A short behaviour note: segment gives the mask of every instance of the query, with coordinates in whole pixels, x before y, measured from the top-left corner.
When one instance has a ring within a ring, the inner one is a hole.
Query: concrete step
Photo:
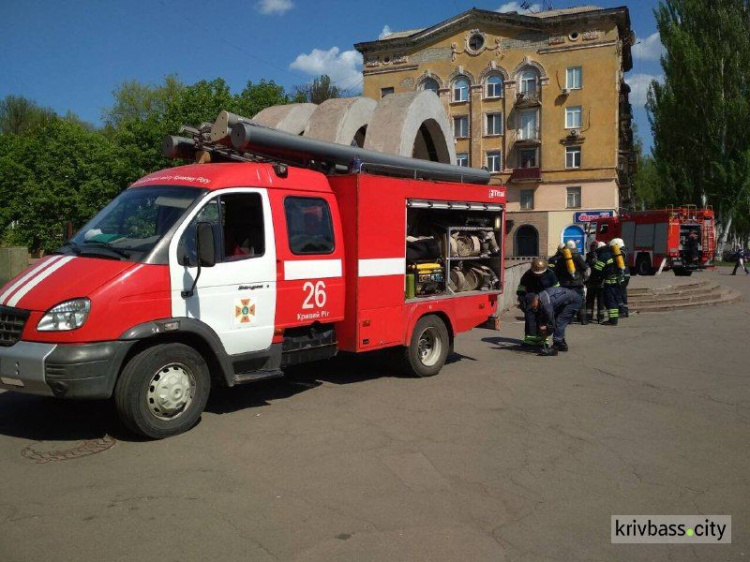
[[[741,298],[741,294],[733,290],[726,289],[698,299],[691,300],[687,299],[680,301],[668,301],[660,303],[646,303],[642,305],[629,305],[632,312],[639,313],[664,312],[669,311],[688,309],[706,306],[713,306],[735,302]]]
[[[654,288],[639,287],[635,288],[629,288],[628,295],[638,296],[667,294],[674,293],[689,293],[695,291],[699,291],[710,286],[719,286],[715,283],[710,281],[699,281],[695,282],[676,285],[667,285],[662,287]]]
[[[657,294],[642,296],[637,296],[633,297],[628,293],[629,302],[641,304],[686,301],[693,301],[711,297],[711,296],[721,292],[721,287],[717,285],[711,287],[686,293],[675,293]]]

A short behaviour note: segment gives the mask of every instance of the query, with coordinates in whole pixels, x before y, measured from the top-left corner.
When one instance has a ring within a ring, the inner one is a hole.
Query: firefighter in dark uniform
[[[624,242],[621,238],[612,239],[612,243],[618,245],[622,256],[624,268],[618,268],[618,291],[619,318],[625,318],[629,317],[628,298],[628,287],[630,279],[630,270],[628,264],[628,254]]]
[[[579,319],[583,325],[588,323],[585,307],[583,306],[584,288],[584,283],[586,278],[587,266],[585,261],[578,251],[575,241],[569,240],[560,251],[561,256],[556,263],[554,270],[561,287],[569,289],[577,293],[581,298],[581,309],[578,313]],[[573,274],[569,271],[573,268]],[[568,264],[572,261],[572,265]]]
[[[618,278],[619,274],[615,262],[615,258],[612,252],[608,246],[604,246],[597,251],[597,260],[592,270],[592,277],[602,281],[603,289],[603,299],[608,315],[608,320],[603,325],[617,326],[619,317],[618,290]]]
[[[536,314],[540,332],[544,335],[551,333],[553,337],[553,344],[551,348],[545,347],[541,350],[540,355],[557,356],[558,351],[567,352],[568,346],[565,337],[566,327],[582,307],[582,298],[577,292],[561,287],[553,287],[543,291],[537,295],[527,295],[527,308]]]
[[[546,338],[541,336],[538,331],[538,325],[536,321],[536,313],[528,309],[527,304],[528,300],[527,295],[538,294],[549,287],[558,287],[559,283],[554,273],[548,266],[547,260],[542,258],[535,258],[532,262],[531,267],[522,277],[517,290],[517,294],[519,306],[524,312],[525,318],[525,335],[523,344],[527,346],[541,346],[544,342]]]
[[[592,273],[586,281],[586,286],[587,290],[586,297],[586,313],[589,320],[593,322],[595,318],[594,313],[595,307],[597,312],[596,319],[601,324],[605,319],[605,312],[603,298],[603,284],[601,278],[593,275],[594,267],[598,259],[598,252],[607,245],[602,242],[593,241],[590,246],[590,250],[586,257],[586,263],[591,273]]]

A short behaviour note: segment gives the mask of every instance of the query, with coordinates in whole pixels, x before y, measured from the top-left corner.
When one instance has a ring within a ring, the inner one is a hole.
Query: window
[[[197,265],[196,234],[198,222],[209,222],[214,230],[215,252],[217,262],[228,262],[262,256],[265,252],[265,236],[262,199],[259,193],[239,193],[220,196],[213,199],[206,204],[191,222],[185,231],[179,245],[178,254],[181,264],[187,259],[193,267]]]
[[[521,209],[526,210],[533,210],[534,206],[534,190],[528,189],[530,190],[520,190],[520,205]]]
[[[581,208],[581,187],[567,187],[567,208]]]
[[[581,147],[566,147],[565,152],[565,165],[567,169],[581,168]]]
[[[334,241],[332,223],[329,205],[325,200],[318,198],[296,197],[287,197],[284,202],[290,248],[293,254],[331,254],[334,249]]]
[[[566,77],[566,87],[569,89],[582,89],[582,67],[572,67],[567,69]]]
[[[483,48],[484,44],[484,39],[483,35],[479,33],[474,33],[469,39],[469,47],[472,51],[476,52]]]
[[[486,135],[502,135],[503,133],[502,113],[490,113],[486,115]]]
[[[381,88],[381,98],[385,98],[387,96],[395,93],[395,88],[393,87],[388,87],[384,88]]]
[[[536,71],[532,70],[526,70],[521,74],[520,87],[520,92],[524,94],[536,95],[538,91],[538,76]]]
[[[439,85],[436,79],[430,78],[425,78],[420,85],[420,90],[428,90],[433,92],[437,94],[439,89]]]
[[[492,75],[487,79],[486,84],[486,98],[499,98],[503,96],[503,92],[504,86],[502,77],[496,75]]]
[[[469,157],[468,153],[460,153],[456,155],[456,157],[457,165],[463,167],[468,167],[469,165]]]
[[[536,109],[523,110],[520,115],[521,123],[521,127],[519,133],[519,140],[533,140],[538,138],[538,130],[537,117],[538,113]]]
[[[460,77],[454,81],[453,86],[452,101],[457,102],[463,102],[468,101],[469,87],[469,82],[466,78]]]
[[[517,230],[515,234],[515,241],[514,248],[516,256],[535,256],[539,255],[539,235],[537,230],[534,226],[528,225],[522,225]]]
[[[500,151],[492,151],[486,153],[486,164],[489,171],[493,173],[502,172],[502,155]]]
[[[469,123],[468,116],[460,116],[454,118],[454,138],[467,138],[469,135]]]
[[[537,158],[537,150],[534,148],[530,149],[523,149],[519,151],[519,155],[520,165],[521,168],[533,168],[538,167]]]
[[[582,120],[582,108],[579,106],[572,107],[566,108],[565,128],[569,129],[576,128],[581,128]]]

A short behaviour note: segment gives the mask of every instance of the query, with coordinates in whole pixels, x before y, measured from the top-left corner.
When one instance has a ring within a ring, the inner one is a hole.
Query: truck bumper
[[[21,341],[10,347],[0,349],[0,389],[30,394],[75,399],[90,399],[109,398],[112,394],[119,371],[127,352],[135,342],[117,341],[75,345],[65,344],[47,344]]]

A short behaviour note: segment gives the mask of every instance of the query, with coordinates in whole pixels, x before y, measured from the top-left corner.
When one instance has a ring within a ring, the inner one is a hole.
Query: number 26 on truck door
[[[303,303],[302,309],[311,309],[316,307],[321,308],[325,305],[327,300],[326,287],[325,283],[322,281],[318,281],[315,283],[308,281],[303,285],[303,290],[306,294],[306,297]]]

